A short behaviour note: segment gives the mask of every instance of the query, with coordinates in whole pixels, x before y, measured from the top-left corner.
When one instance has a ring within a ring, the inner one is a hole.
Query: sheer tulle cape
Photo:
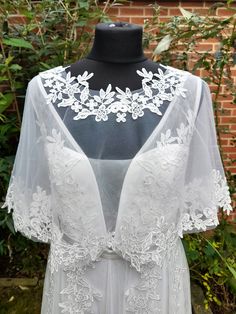
[[[150,83],[150,87],[139,92],[140,105],[144,113],[152,108],[158,110],[158,101],[168,101],[168,106],[159,123],[132,159],[120,160],[99,159],[106,144],[106,138],[94,158],[89,158],[80,146],[56,110],[56,105],[67,107],[66,114],[73,119],[71,106],[77,101],[85,101],[97,100],[89,92],[86,75],[76,81],[68,75],[62,66],[38,74],[30,81],[27,89],[19,143],[4,205],[9,211],[13,208],[13,217],[15,229],[34,241],[50,243],[50,251],[45,280],[42,313],[95,313],[191,313],[189,272],[181,240],[182,234],[198,232],[214,228],[219,224],[217,213],[220,207],[229,214],[232,209],[230,196],[217,141],[211,96],[209,86],[200,78],[187,72],[168,67],[165,74],[159,72],[158,84],[144,71],[143,82]],[[153,97],[153,90],[159,91],[163,98]],[[87,89],[82,93],[77,89],[84,84]],[[88,118],[94,118],[94,107],[88,107],[93,114]],[[125,120],[119,111],[118,120]],[[117,92],[116,96],[121,94],[120,103],[124,94]],[[112,118],[112,110],[107,117]],[[108,87],[107,94],[112,91]]]

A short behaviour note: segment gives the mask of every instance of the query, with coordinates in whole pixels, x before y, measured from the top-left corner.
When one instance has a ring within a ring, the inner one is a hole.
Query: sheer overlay
[[[41,313],[90,313],[113,314],[129,313],[148,314],[156,313],[177,314],[191,314],[191,303],[189,270],[181,239],[185,233],[198,232],[214,228],[219,224],[217,214],[220,207],[229,214],[232,209],[229,191],[218,146],[210,91],[207,83],[193,74],[167,66],[165,74],[160,70],[156,73],[148,72],[143,68],[138,74],[142,77],[143,89],[134,91],[117,89],[113,92],[110,85],[96,96],[90,89],[88,81],[91,76],[88,72],[75,78],[65,71],[65,67],[60,66],[40,73],[29,82],[26,94],[20,138],[5,201],[2,207],[12,210],[15,229],[34,241],[49,243],[50,249],[45,279]],[[127,119],[140,119],[147,113],[162,115],[159,123],[133,158],[124,160],[100,159],[107,140],[101,146],[97,156],[89,158],[75,139],[75,134],[69,130],[56,110],[60,106],[71,109],[78,124],[93,118],[98,124],[115,118],[117,123],[125,125]],[[159,110],[165,102],[169,104],[163,115]]]

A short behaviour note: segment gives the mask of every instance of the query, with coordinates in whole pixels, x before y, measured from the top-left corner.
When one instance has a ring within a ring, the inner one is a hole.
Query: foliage
[[[151,19],[146,19],[144,26],[144,45],[147,49],[152,41],[159,42],[153,53],[153,60],[161,62],[190,72],[194,74],[202,68],[204,76],[200,76],[206,80],[208,84],[214,86],[213,93],[213,102],[217,134],[219,141],[219,146],[222,154],[221,140],[222,134],[226,133],[231,135],[232,141],[232,145],[235,146],[235,137],[228,128],[219,125],[219,118],[224,114],[224,110],[221,106],[221,100],[224,100],[226,90],[227,96],[231,98],[231,103],[236,105],[236,87],[233,83],[232,70],[236,63],[236,8],[230,6],[231,0],[225,4],[220,2],[213,5],[209,11],[209,16],[201,16],[193,12],[180,8],[180,16],[174,16],[167,22],[159,22],[162,7],[156,4],[153,7],[155,13]],[[184,236],[183,242],[190,267],[191,280],[195,281],[202,286],[205,294],[205,308],[211,307],[215,313],[231,313],[236,311],[236,259],[235,255],[236,241],[236,231],[235,224],[227,221],[226,215],[221,208],[220,212],[221,220],[220,224],[216,229],[203,233],[189,234]],[[231,193],[231,197],[235,202],[236,182],[236,175],[225,169]],[[218,42],[218,50],[214,54],[210,48],[204,52],[199,51],[199,43],[206,43],[212,40]],[[217,8],[226,6],[227,10],[232,10],[232,15],[226,18],[221,18],[214,16]],[[228,158],[228,166],[235,165],[236,160]],[[226,158],[222,156],[222,160],[226,163]],[[223,91],[223,85],[226,85]]]
[[[109,22],[111,17],[108,13],[109,8],[126,2],[125,0],[115,1],[106,1],[101,8],[96,0],[62,0],[58,1],[44,0],[39,1],[21,0],[6,1],[0,0],[0,135],[0,191],[1,199],[5,194],[13,163],[19,137],[25,92],[28,81],[40,71],[60,65],[70,64],[84,57],[87,53],[91,44],[94,25],[100,22]],[[219,126],[219,117],[224,114],[224,110],[220,107],[220,102],[224,97],[222,87],[225,83],[227,95],[232,97],[232,103],[236,105],[236,89],[232,82],[231,70],[235,63],[236,58],[235,9],[229,7],[232,1],[228,0],[226,5],[222,2],[212,5],[212,15],[219,6],[228,8],[232,10],[232,16],[225,18],[218,18],[210,16],[203,17],[180,8],[181,16],[174,16],[167,22],[159,22],[161,7],[155,3],[151,6],[155,9],[153,17],[145,21],[143,41],[144,48],[148,48],[151,42],[155,40],[159,43],[153,53],[153,60],[178,67],[194,74],[200,69],[204,70],[206,74],[203,78],[214,87],[214,109],[219,145],[223,133],[230,133],[226,127]],[[216,229],[210,232],[185,235],[183,242],[186,252],[190,268],[192,280],[196,281],[204,288],[206,307],[210,306],[217,313],[229,313],[235,310],[235,278],[236,264],[234,252],[235,248],[235,225],[226,221],[225,214],[221,211],[221,223]],[[47,245],[35,243],[24,238],[14,231],[11,214],[6,213],[5,209],[0,210],[0,254],[4,265],[9,265],[5,274],[12,275],[26,275],[31,276],[36,274],[40,276],[44,273],[48,250]],[[213,55],[211,51],[199,52],[199,42],[206,42],[211,39],[217,40],[219,44],[219,50]],[[233,197],[236,189],[236,176],[226,171],[231,193]],[[17,23],[12,23],[12,14],[19,14]],[[234,165],[235,160],[228,158],[229,164]],[[236,144],[232,133],[232,145]]]
[[[205,307],[208,308],[210,306],[214,313],[226,313],[231,313],[236,310],[236,258],[235,254],[236,240],[236,231],[232,224],[225,221],[223,221],[213,232],[207,235],[200,233],[192,235],[189,234],[184,236],[183,242],[190,269],[191,279],[195,281],[203,287],[205,292]]]
[[[43,288],[42,284],[38,284],[38,285],[34,287],[20,286],[16,287],[0,288],[1,297],[0,302],[0,314],[12,314],[33,313],[35,314],[40,313]]]

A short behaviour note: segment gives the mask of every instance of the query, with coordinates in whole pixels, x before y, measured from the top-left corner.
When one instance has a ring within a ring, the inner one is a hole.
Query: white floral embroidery
[[[140,229],[140,225],[134,217],[123,217],[120,226],[120,239],[116,240],[114,248],[116,252],[120,253],[125,259],[130,261],[131,265],[138,271],[142,270],[141,269],[141,265],[151,262],[154,262],[161,267],[164,259],[169,250],[174,246],[177,240],[176,234],[175,227],[174,223],[170,224],[166,222],[164,216],[159,217],[153,217],[154,221],[155,221],[151,229],[150,226]]]
[[[186,118],[187,118],[188,123],[186,126],[182,121],[179,128],[176,128],[177,136],[171,136],[172,129],[168,129],[165,133],[161,133],[161,137],[159,141],[156,142],[157,147],[161,149],[173,143],[184,144],[188,144],[191,139],[192,133],[194,129],[194,117],[192,109],[188,109]]]
[[[9,186],[7,195],[4,203],[1,207],[8,207],[8,213],[13,209],[13,213],[14,225],[15,230],[20,232],[27,237],[33,240],[39,240],[43,242],[51,242],[52,224],[51,199],[51,195],[47,195],[45,190],[43,190],[38,184],[36,187],[36,191],[26,190],[23,180],[12,175],[12,180]],[[31,202],[27,197],[28,195],[32,196]]]
[[[63,77],[62,73],[65,68],[61,66],[40,73],[45,88],[50,88],[47,97],[47,103],[57,103],[57,107],[65,107],[69,106],[77,115],[73,117],[74,120],[83,119],[94,114],[96,121],[107,121],[110,113],[116,114],[116,122],[125,122],[127,113],[131,114],[134,120],[144,115],[144,109],[148,109],[152,112],[162,116],[162,114],[159,108],[165,100],[172,101],[176,94],[186,98],[186,90],[183,86],[186,76],[173,71],[163,72],[160,68],[157,73],[149,72],[144,68],[135,72],[142,77],[142,91],[133,93],[128,87],[124,91],[116,86],[116,92],[111,90],[112,88],[110,83],[105,90],[101,88],[98,95],[90,95],[88,80],[95,74],[85,71],[82,76],[72,76],[70,71]],[[158,92],[156,95],[155,90]]]
[[[207,178],[197,178],[185,185],[183,195],[179,193],[174,183],[170,192],[168,185],[182,174],[188,145],[192,135],[194,120],[193,112],[188,109],[186,117],[188,124],[181,123],[174,134],[174,130],[168,129],[162,133],[155,149],[160,151],[162,158],[159,162],[147,160],[140,162],[146,172],[141,179],[141,188],[135,191],[136,195],[143,193],[148,193],[147,206],[136,216],[124,216],[119,222],[117,236],[114,232],[103,235],[96,233],[96,223],[99,213],[93,214],[86,213],[86,217],[73,215],[79,209],[73,204],[78,202],[78,197],[89,192],[78,185],[74,170],[81,161],[80,157],[67,158],[65,143],[59,130],[53,129],[50,135],[46,135],[46,127],[42,124],[41,131],[49,148],[50,181],[64,198],[60,199],[61,205],[55,212],[56,220],[53,222],[52,207],[52,196],[47,194],[43,188],[37,185],[35,191],[25,189],[24,182],[13,180],[11,184],[3,207],[8,206],[8,210],[14,209],[13,213],[15,228],[30,238],[36,238],[51,244],[51,250],[49,259],[50,273],[50,288],[48,292],[49,304],[48,314],[53,306],[54,288],[54,277],[59,269],[67,272],[66,286],[60,291],[63,298],[59,304],[63,313],[85,313],[92,312],[92,306],[95,300],[101,300],[103,294],[93,287],[85,277],[85,272],[88,266],[94,267],[102,254],[108,248],[127,260],[140,274],[140,279],[135,287],[130,287],[125,291],[127,312],[142,314],[153,314],[158,311],[161,297],[156,291],[162,279],[160,273],[164,261],[168,260],[179,252],[177,248],[178,238],[183,236],[183,231],[200,230],[206,230],[206,226],[213,226],[218,224],[217,207],[222,206],[228,213],[232,210],[228,187],[226,181],[215,168]],[[128,89],[124,91],[117,89],[119,102],[114,102],[113,94],[110,83],[105,91],[101,89],[99,95],[89,100],[87,80],[92,76],[86,72],[81,76],[71,77],[69,72],[65,79],[59,74],[65,70],[60,67],[42,73],[46,87],[50,89],[49,93],[48,102],[57,102],[61,106],[70,106],[78,114],[77,118],[86,118],[92,112],[95,116],[96,121],[107,121],[109,113],[116,113],[118,121],[125,122],[126,112],[131,113],[134,120],[143,115],[144,105],[158,114],[158,107],[165,100],[172,100],[175,94],[185,96],[185,90],[176,83],[179,78],[161,73],[154,74],[145,70],[139,71],[139,75],[143,76],[145,95],[135,95]],[[177,220],[167,220],[161,212],[161,208],[152,206],[151,200],[158,186],[161,200],[166,199],[163,203],[170,212],[180,207],[182,211]],[[175,291],[173,301],[177,308],[172,313],[178,313],[178,293],[181,288],[181,275],[187,271],[186,267],[176,266],[171,287]],[[210,202],[205,207],[202,196],[206,186],[211,188]],[[26,210],[22,211],[29,214],[23,216],[20,214],[22,205]],[[158,97],[152,94],[154,89],[158,89]],[[159,176],[154,175],[156,169],[160,169]],[[80,99],[75,98],[76,93],[80,93]],[[174,149],[179,143],[180,151]],[[165,92],[169,86],[171,93]],[[26,196],[32,196],[28,201]],[[160,78],[155,81],[154,76]],[[180,160],[184,160],[182,166]]]
[[[156,291],[159,284],[162,279],[160,272],[160,268],[156,266],[158,265],[152,264],[142,265],[141,270],[140,279],[137,285],[128,289],[125,293],[126,299],[126,311],[133,313],[144,314],[154,314],[160,311],[159,304],[160,300],[160,296],[158,295]]]
[[[224,211],[226,211],[228,215],[233,209],[231,205],[231,200],[229,191],[229,187],[225,177],[223,178],[219,170],[213,169],[208,176],[199,178],[194,178],[194,180],[188,184],[184,186],[183,197],[185,208],[184,212],[180,220],[179,227],[179,236],[183,238],[183,233],[194,231],[205,231],[209,227],[213,227],[219,225],[218,214],[218,207],[222,207]],[[203,198],[206,193],[210,194],[209,204],[206,207],[203,202]]]
[[[131,265],[140,273],[140,279],[137,285],[128,289],[125,293],[126,299],[126,311],[131,313],[146,314],[154,314],[160,311],[159,308],[160,295],[157,294],[157,289],[161,279],[160,270],[162,268],[164,260],[166,261],[174,252],[178,238],[174,223],[170,224],[166,222],[164,216],[158,217],[153,218],[155,222],[151,228],[137,223],[133,217],[123,217],[120,227],[120,239],[114,243],[114,249],[117,253],[122,255],[125,259],[130,261]]]
[[[65,301],[59,303],[59,305],[62,309],[61,313],[74,314],[79,313],[77,314],[94,313],[91,310],[93,304],[95,300],[101,300],[102,296],[101,292],[90,285],[88,281],[83,276],[87,268],[81,268],[78,266],[71,270],[67,271],[67,286],[59,293],[65,297]]]

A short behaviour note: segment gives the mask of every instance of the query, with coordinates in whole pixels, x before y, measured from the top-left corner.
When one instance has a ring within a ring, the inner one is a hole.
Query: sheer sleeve
[[[37,113],[35,109],[39,103],[35,105],[31,95],[35,85],[31,86],[33,78],[29,83],[27,88],[25,100],[19,141],[9,183],[4,203],[1,208],[8,207],[9,214],[13,208],[12,214],[15,230],[20,232],[26,237],[36,242],[40,242],[49,243],[51,238],[51,193],[50,186],[48,165],[44,147],[44,142],[42,137],[40,124]]]
[[[201,78],[202,85],[200,101],[194,124],[192,136],[190,144],[183,192],[182,205],[182,217],[179,230],[181,238],[184,233],[194,233],[214,228],[219,224],[218,215],[219,208],[222,208],[229,215],[232,210],[231,201],[229,190],[218,145],[211,94],[208,84]]]

